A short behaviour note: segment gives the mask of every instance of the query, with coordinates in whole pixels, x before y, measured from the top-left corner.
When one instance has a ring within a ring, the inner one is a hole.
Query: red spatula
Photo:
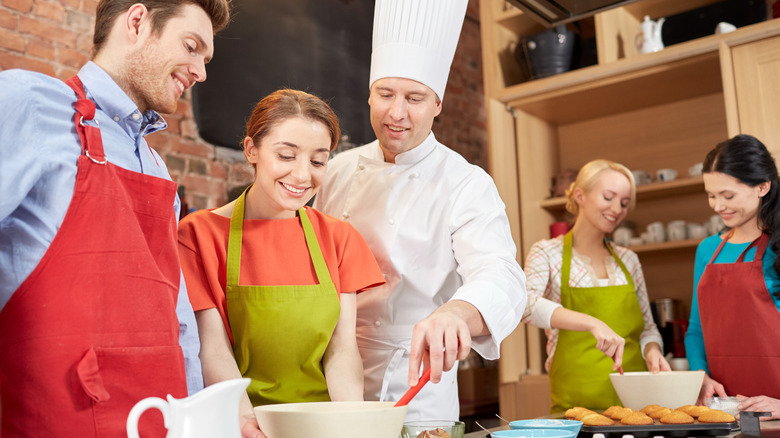
[[[409,389],[393,407],[406,406],[411,400],[422,388],[430,379],[431,370],[430,367],[424,371],[417,384]]]

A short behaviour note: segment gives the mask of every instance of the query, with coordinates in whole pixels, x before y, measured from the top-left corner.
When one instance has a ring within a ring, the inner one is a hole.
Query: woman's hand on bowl
[[[705,373],[699,397],[697,403],[699,405],[704,405],[704,400],[713,396],[726,397],[727,395],[723,386],[723,385],[713,379]]]

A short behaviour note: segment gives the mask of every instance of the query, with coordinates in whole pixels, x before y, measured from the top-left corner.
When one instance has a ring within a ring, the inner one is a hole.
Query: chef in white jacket
[[[328,178],[316,198],[315,207],[335,217],[347,220],[363,234],[384,273],[387,284],[358,295],[357,328],[358,342],[365,369],[365,400],[398,400],[409,387],[416,384],[424,366],[431,365],[431,382],[411,402],[407,419],[458,419],[457,361],[465,358],[472,347],[486,359],[498,359],[500,342],[515,329],[526,305],[525,277],[515,258],[516,253],[504,207],[491,176],[437,141],[431,131],[434,118],[440,113],[447,80],[467,6],[468,0],[376,0],[375,8],[369,101],[371,122],[378,141],[339,154],[329,164]]]

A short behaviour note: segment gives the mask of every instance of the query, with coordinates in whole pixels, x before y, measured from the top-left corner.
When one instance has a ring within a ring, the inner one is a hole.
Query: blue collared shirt
[[[61,225],[74,191],[78,157],[82,151],[73,123],[75,92],[62,81],[42,74],[21,70],[0,71],[0,185],[0,310],[40,261]],[[148,146],[143,136],[164,129],[167,125],[160,115],[150,110],[143,114],[107,73],[94,63],[88,62],[78,73],[88,95],[97,105],[95,120],[99,121],[107,159],[114,164],[129,170],[171,180],[162,158]],[[180,344],[184,352],[188,389],[191,394],[204,387],[198,355],[200,347],[195,317],[181,277],[177,308],[180,326]],[[180,203],[177,195],[173,208],[178,214]]]

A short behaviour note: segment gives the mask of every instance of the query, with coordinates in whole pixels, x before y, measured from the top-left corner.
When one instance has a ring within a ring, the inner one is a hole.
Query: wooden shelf
[[[694,177],[684,178],[666,182],[660,182],[644,185],[637,186],[637,202],[644,200],[654,199],[693,193],[704,193],[703,182],[701,175]],[[538,204],[543,208],[549,211],[562,211],[565,207],[566,201],[566,197],[557,197],[543,200]]]
[[[629,246],[627,247],[638,254],[659,251],[665,251],[681,249],[695,248],[704,239],[686,239],[688,240],[671,241],[641,245]]]
[[[775,20],[749,26],[727,34],[713,35],[668,47],[658,52],[619,60],[611,63],[592,66],[553,76],[509,86],[499,92],[498,99],[512,107],[557,125],[577,122],[722,92],[723,85],[720,70],[719,48],[721,44],[735,45],[746,39],[780,34],[780,27]]]

